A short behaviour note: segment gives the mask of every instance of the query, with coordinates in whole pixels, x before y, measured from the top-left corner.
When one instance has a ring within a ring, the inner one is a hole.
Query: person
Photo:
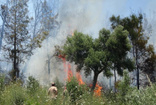
[[[68,99],[68,92],[66,87],[65,85],[63,92],[63,105],[65,104]]]
[[[64,97],[67,96],[68,91],[67,90],[66,85],[64,88],[63,95]]]
[[[56,99],[57,97],[58,91],[56,85],[55,87],[55,83],[52,83],[51,86],[48,91],[48,94],[51,99]]]

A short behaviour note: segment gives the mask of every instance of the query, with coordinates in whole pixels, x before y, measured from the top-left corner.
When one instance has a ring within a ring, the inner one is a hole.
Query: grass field
[[[59,82],[57,83],[58,89],[58,94],[57,99],[52,99],[54,100],[49,99],[47,92],[49,87],[44,87],[39,85],[38,81],[34,79],[32,76],[28,82],[30,84],[25,85],[25,86],[18,82],[12,83],[11,81],[9,84],[5,85],[3,81],[3,78],[0,79],[0,105],[156,105],[156,85],[153,84],[151,87],[148,87],[143,89],[137,90],[137,88],[128,87],[128,88],[123,85],[118,88],[119,92],[115,93],[110,90],[108,90],[104,92],[102,92],[102,95],[98,97],[92,94],[87,86],[79,86],[75,84],[75,80],[71,80],[71,81],[67,83],[67,89],[71,92],[68,92],[65,96],[63,93],[63,87]]]

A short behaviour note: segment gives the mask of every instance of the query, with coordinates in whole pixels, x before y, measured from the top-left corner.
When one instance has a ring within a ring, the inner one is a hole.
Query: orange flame
[[[84,85],[85,84],[82,79],[79,71],[78,73],[77,71],[76,76],[76,77],[79,83],[79,85]]]
[[[97,84],[96,85],[94,90],[95,96],[101,96],[101,91],[102,87]]]
[[[97,96],[101,96],[101,92],[102,88],[97,82],[94,90],[94,95]],[[89,86],[92,87],[92,84]]]
[[[72,72],[70,63],[68,63],[68,71],[66,71],[66,61],[65,56],[60,55],[57,57],[62,58],[64,65],[64,71],[67,72],[67,80],[70,81],[73,76],[73,73]],[[101,93],[102,87],[97,84],[96,85],[94,91],[94,95],[97,96],[101,96]],[[80,74],[80,72],[76,72],[76,77],[79,83],[79,85],[83,85],[86,83],[84,83]],[[71,35],[74,36],[74,34],[71,30]],[[90,86],[92,86],[91,84]]]
[[[63,60],[64,68],[65,73],[66,71],[66,61],[65,56],[61,55],[59,55],[57,56]]]
[[[71,66],[68,62],[68,71],[67,80],[70,81],[73,76],[72,69],[71,71]]]
[[[58,57],[61,58],[63,60],[63,64],[64,64],[64,71],[67,72],[67,80],[70,81],[73,76],[73,74],[71,70],[71,66],[69,62],[68,65],[66,65],[66,59],[65,59],[65,56],[62,55],[59,55]],[[68,68],[67,68],[68,67]],[[67,69],[67,70],[66,70]]]

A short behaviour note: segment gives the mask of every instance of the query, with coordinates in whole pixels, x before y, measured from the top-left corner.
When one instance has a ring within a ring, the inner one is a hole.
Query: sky
[[[153,32],[152,31],[152,36],[150,40],[150,43],[154,44],[155,48],[156,46],[156,42],[155,44],[156,36],[155,38],[156,33],[155,28],[156,30],[156,21],[155,17],[156,13],[155,8],[156,4],[156,0],[60,0],[60,3],[58,11],[59,13],[59,18],[58,20],[62,23],[59,31],[56,38],[49,38],[46,43],[46,41],[44,41],[41,48],[34,50],[34,55],[32,55],[30,59],[26,65],[26,69],[29,74],[34,74],[38,73],[39,77],[43,77],[45,76],[40,76],[41,74],[43,75],[43,70],[46,69],[45,66],[45,62],[47,59],[47,53],[53,54],[52,51],[54,52],[54,48],[55,44],[59,45],[62,44],[66,37],[66,35],[75,30],[77,30],[86,34],[88,34],[94,37],[94,38],[98,37],[98,33],[100,29],[105,28],[109,29],[110,27],[110,23],[109,19],[112,15],[124,17],[131,15],[133,13],[145,13],[148,21],[152,26]],[[32,1],[35,2],[35,0],[30,0],[28,6],[29,4],[29,8],[30,16],[33,16],[33,6]],[[56,66],[60,66],[60,64],[57,65],[57,63],[55,59],[52,60],[52,64]],[[5,0],[0,0],[0,5],[5,3],[7,1]],[[48,0],[49,6],[52,0]],[[2,25],[2,21],[0,18],[0,26]],[[54,70],[56,70],[55,66],[54,68],[53,66]],[[58,69],[59,71],[61,67],[59,67]]]
[[[111,14],[120,15],[124,17],[125,16],[127,16],[133,12],[135,12],[136,13],[141,11],[142,12],[147,14],[152,15],[153,11],[154,13],[155,11],[156,0],[100,0],[96,0],[96,2],[98,3],[100,1],[101,4],[101,1],[102,1],[103,9],[100,10],[107,13],[107,14]],[[32,1],[32,0],[29,0],[29,5],[30,7],[29,10],[31,14],[33,12]],[[0,5],[6,3],[6,0],[0,0]],[[2,21],[0,17],[0,25],[2,25]],[[95,1],[95,0],[91,0],[91,1]],[[47,0],[50,1],[52,0]],[[89,0],[87,1],[90,2]],[[33,0],[34,1],[36,0]],[[93,5],[94,7],[94,4]]]

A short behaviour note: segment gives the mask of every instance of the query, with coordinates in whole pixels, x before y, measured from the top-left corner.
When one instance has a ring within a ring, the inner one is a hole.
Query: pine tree
[[[113,29],[119,25],[122,25],[129,33],[129,37],[132,47],[130,52],[132,56],[135,60],[135,65],[137,73],[136,78],[137,76],[137,88],[139,89],[140,82],[139,79],[139,72],[140,70],[143,71],[148,74],[152,74],[154,69],[154,65],[156,60],[156,54],[155,54],[153,45],[148,45],[149,36],[148,35],[144,33],[143,24],[143,15],[141,14],[137,15],[133,14],[129,17],[126,17],[122,19],[118,15],[117,17],[113,16],[110,19],[110,20],[112,23],[111,25]]]
[[[124,30],[122,26],[117,26],[112,33],[108,30],[104,29],[100,30],[98,38],[94,39],[90,36],[76,31],[74,32],[74,36],[70,37],[68,37],[66,42],[63,47],[63,54],[66,55],[67,60],[71,62],[75,62],[75,63],[77,66],[77,70],[84,70],[86,76],[90,75],[93,71],[94,74],[93,79],[92,86],[91,90],[93,91],[94,90],[100,73],[103,72],[104,75],[108,77],[112,75],[111,71],[110,71],[112,68],[116,70],[121,74],[123,73],[123,69],[128,69],[129,71],[133,70],[133,62],[129,59],[127,57],[127,53],[130,49],[131,48],[130,43],[128,39],[128,32],[125,30]],[[114,65],[114,66],[111,65],[115,64]]]
[[[0,30],[0,36],[1,34],[0,39],[0,50],[1,52],[2,43],[4,31],[4,28],[6,23],[6,19],[8,11],[8,4],[9,0],[7,0],[6,4],[5,5],[1,5],[0,14],[0,15],[2,19],[2,28]]]
[[[28,26],[30,19],[28,15],[28,5],[27,7],[28,0],[12,0],[10,5],[11,5],[8,12],[8,16],[7,19],[8,23],[5,28],[6,28],[5,33],[5,43],[3,47],[4,52],[5,50],[5,55],[4,55],[6,59],[12,63],[13,67],[12,71],[11,72],[11,76],[13,80],[16,80],[19,76],[19,72],[20,72],[19,68],[19,64],[25,61],[23,60],[26,59],[27,56],[31,54],[31,50],[29,48],[30,36],[29,38]]]

